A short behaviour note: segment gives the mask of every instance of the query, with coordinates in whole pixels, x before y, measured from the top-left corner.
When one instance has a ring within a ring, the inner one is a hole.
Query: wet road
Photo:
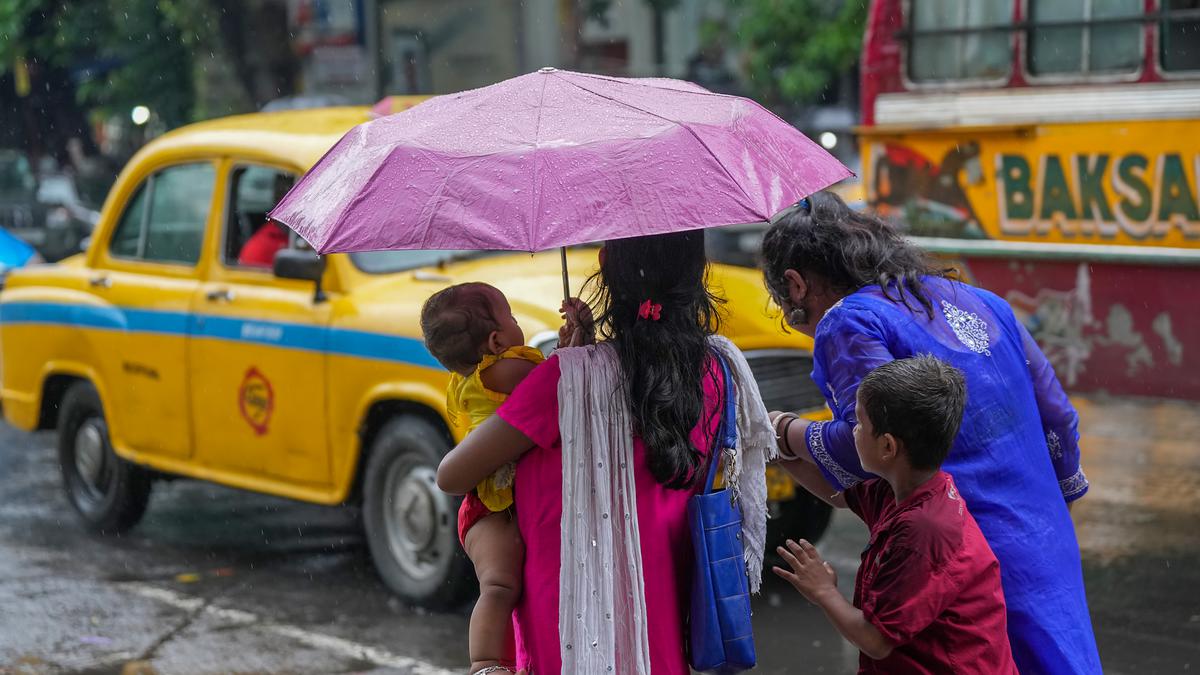
[[[0,424],[0,673],[324,673],[347,672],[434,673],[466,671],[466,611],[434,615],[407,608],[389,596],[370,566],[353,510],[318,508],[187,481],[158,485],[145,520],[125,538],[98,538],[82,534],[60,490],[51,434],[27,435]],[[1091,492],[1075,509],[1094,624],[1107,673],[1179,673],[1200,668],[1200,440],[1200,406],[1191,403],[1079,400],[1084,434],[1085,467],[1092,482]],[[828,627],[821,614],[773,578],[754,608],[761,673],[854,672],[857,653]],[[843,586],[849,590],[866,531],[853,517],[841,512],[820,548],[838,569]]]

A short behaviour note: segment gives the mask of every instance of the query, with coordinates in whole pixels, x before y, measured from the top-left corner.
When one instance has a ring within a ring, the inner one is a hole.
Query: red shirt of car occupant
[[[259,227],[242,246],[238,254],[238,265],[266,268],[273,268],[275,256],[279,251],[288,247],[290,240],[290,231],[281,224],[268,220]],[[295,182],[295,177],[285,173],[280,173],[275,176],[274,185],[274,203],[278,203],[287,193]]]
[[[1011,654],[999,564],[950,476],[939,469],[958,432],[967,393],[961,372],[930,355],[887,362],[863,379],[857,391],[855,442],[863,467],[881,478],[866,480],[837,495],[816,465],[798,459],[785,462],[785,467],[815,495],[838,507],[848,507],[868,524],[871,536],[856,578],[853,606],[837,591],[835,571],[807,541],[789,542],[778,550],[791,570],[775,569],[776,574],[792,583],[807,599],[821,607],[839,632],[861,650],[859,673],[979,673],[1007,675],[1018,673]],[[775,415],[777,435],[786,438],[787,414]],[[795,457],[783,446],[783,455]]]
[[[268,221],[260,227],[246,242],[239,253],[238,264],[248,266],[272,268],[276,254],[281,250],[287,247],[289,243],[289,233],[284,227],[272,221]]]

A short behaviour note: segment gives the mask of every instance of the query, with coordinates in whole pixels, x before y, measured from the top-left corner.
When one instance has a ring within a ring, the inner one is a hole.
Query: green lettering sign
[[[1076,159],[1079,182],[1080,209],[1083,217],[1097,219],[1103,222],[1111,222],[1114,217],[1102,188],[1103,178],[1108,166],[1110,158],[1108,154],[1100,154],[1092,156],[1077,156]]]
[[[1068,220],[1077,220],[1077,210],[1060,160],[1057,155],[1046,155],[1045,160],[1045,172],[1042,183],[1042,199],[1039,219],[1048,220],[1052,219],[1055,213],[1060,213]]]
[[[1117,172],[1121,182],[1137,197],[1136,201],[1126,194],[1119,207],[1122,213],[1130,220],[1139,222],[1148,219],[1151,213],[1152,205],[1151,190],[1144,177],[1144,172],[1148,165],[1148,161],[1143,155],[1132,154],[1121,158],[1118,164]]]
[[[1033,195],[1030,185],[1031,173],[1029,163],[1024,157],[1017,155],[1001,155],[1000,175],[1004,188],[1005,215],[1010,219],[1025,220],[1033,217]]]
[[[1162,157],[1161,180],[1159,188],[1159,206],[1157,218],[1160,222],[1169,222],[1173,214],[1180,214],[1188,221],[1200,221],[1200,214],[1185,172],[1181,158],[1178,154],[1169,154]]]

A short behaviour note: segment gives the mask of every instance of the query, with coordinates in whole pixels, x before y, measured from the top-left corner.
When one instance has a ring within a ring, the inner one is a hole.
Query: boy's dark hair
[[[888,432],[903,442],[911,467],[924,470],[939,468],[946,458],[960,427],[966,400],[965,381],[962,372],[930,354],[892,361],[878,367],[863,379],[858,388],[858,394],[863,410],[871,422],[876,438]]]
[[[492,332],[500,328],[492,312],[492,293],[500,293],[493,286],[480,282],[469,282],[451,286],[432,295],[423,306],[420,319],[425,344],[430,353],[447,369],[457,372],[471,370],[481,362],[483,353],[482,347]]]

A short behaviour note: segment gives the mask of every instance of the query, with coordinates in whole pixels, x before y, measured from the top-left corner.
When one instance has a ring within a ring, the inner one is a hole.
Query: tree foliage
[[[80,138],[92,152],[90,117],[127,116],[135,106],[147,106],[155,116],[157,126],[174,127],[205,117],[255,110],[268,100],[293,93],[299,64],[291,50],[285,0],[0,0],[0,113],[0,143],[22,145],[30,154],[60,156],[69,138]]]
[[[179,0],[0,0],[0,73],[22,61],[28,65],[36,85],[74,88],[66,98],[73,97],[77,105],[107,113],[127,112],[135,105],[147,105],[170,127],[189,121],[193,102],[193,63],[190,50],[199,41],[195,27],[185,28],[180,19],[192,20],[196,3]]]
[[[852,65],[859,56],[867,12],[867,0],[727,0],[735,15],[737,39],[744,54],[743,67],[748,86],[756,97],[774,106],[785,106],[815,101],[832,80]]]

